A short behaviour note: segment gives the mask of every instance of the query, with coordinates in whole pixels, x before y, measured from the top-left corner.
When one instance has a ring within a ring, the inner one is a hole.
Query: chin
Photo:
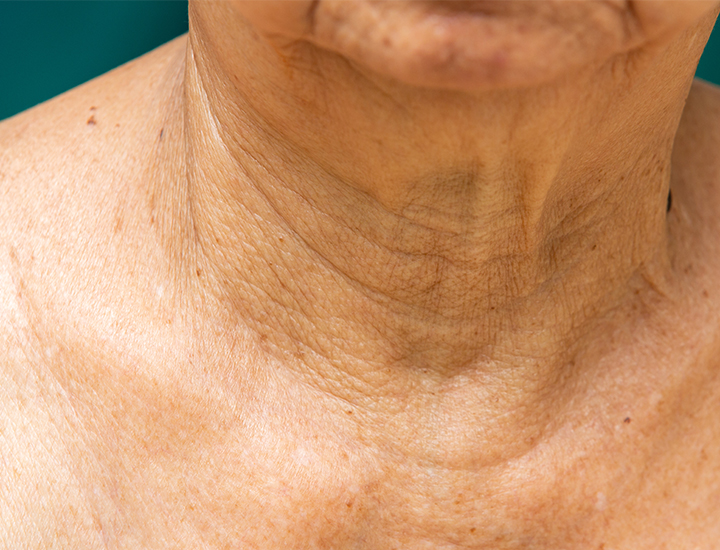
[[[314,16],[314,30],[310,41],[347,57],[359,66],[410,85],[444,89],[479,90],[536,85],[553,79],[564,73],[604,59],[631,46],[634,38],[628,31],[628,18],[631,14],[608,2],[573,2],[507,1],[478,1],[406,2],[320,1]]]
[[[704,14],[718,10],[718,0],[648,1],[613,0],[306,0],[291,2],[281,0],[251,1],[235,0],[230,4],[266,36],[309,42],[346,58],[361,70],[419,87],[478,91],[538,85],[584,67],[600,65],[612,57],[642,46],[667,33],[684,30]]]

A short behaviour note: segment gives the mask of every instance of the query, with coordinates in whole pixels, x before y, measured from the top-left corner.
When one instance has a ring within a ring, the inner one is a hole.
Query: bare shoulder
[[[56,201],[60,188],[65,193],[80,193],[88,187],[80,184],[95,183],[111,172],[133,165],[143,138],[150,127],[158,123],[170,96],[169,88],[180,86],[186,39],[182,37],[81,86],[0,123],[0,208],[17,207],[18,202],[34,202],[45,197]]]
[[[102,263],[102,257],[112,256],[125,238],[122,215],[128,203],[136,199],[138,184],[146,175],[156,153],[165,119],[172,111],[173,89],[181,87],[185,42],[184,36],[113,71],[32,109],[0,123],[0,235],[0,331],[19,325],[14,319],[21,314],[30,327],[54,299],[71,289],[81,290],[88,282],[86,275],[92,264]]]
[[[108,528],[100,518],[112,517],[112,505],[92,489],[89,479],[100,476],[100,467],[92,460],[97,445],[83,428],[68,380],[62,380],[62,368],[47,367],[68,360],[63,347],[65,335],[80,329],[72,323],[82,319],[103,329],[87,312],[104,305],[99,298],[123,276],[111,262],[102,262],[102,258],[113,258],[128,240],[123,228],[122,206],[133,198],[132,183],[142,177],[162,129],[165,114],[171,111],[172,89],[181,84],[185,39],[180,38],[137,60],[39,106],[0,123],[0,253],[0,498],[0,548],[103,548],[113,542],[106,539]]]
[[[694,167],[715,172],[720,166],[720,116],[720,87],[696,78],[689,93],[678,132],[676,143],[676,148],[681,155],[677,160],[681,162],[686,158],[691,159]]]
[[[156,155],[165,119],[173,110],[173,90],[181,88],[186,38],[181,37],[140,58],[45,103],[0,123],[0,235],[0,334],[10,331],[19,334],[33,328],[53,300],[72,287],[79,290],[87,286],[87,270],[115,252],[109,236],[120,242],[125,238],[121,216]]]
[[[674,143],[672,179],[673,204],[677,204],[684,221],[692,220],[695,230],[701,229],[704,253],[720,257],[720,218],[720,87],[700,80],[695,79],[690,91]],[[716,268],[720,274],[720,264]]]

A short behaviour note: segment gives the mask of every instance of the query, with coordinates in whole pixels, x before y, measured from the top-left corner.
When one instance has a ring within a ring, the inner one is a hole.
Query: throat
[[[188,185],[199,264],[186,268],[201,294],[218,307],[213,313],[226,329],[242,325],[271,357],[317,375],[318,381],[358,379],[379,388],[387,371],[409,381],[426,371],[439,380],[467,370],[500,373],[511,378],[524,369],[554,377],[601,320],[637,289],[663,289],[668,268],[665,215],[675,121],[664,110],[657,115],[669,120],[638,120],[634,136],[619,136],[614,117],[601,123],[584,119],[593,113],[573,109],[572,87],[533,96],[538,108],[528,112],[525,97],[428,96],[420,91],[379,90],[373,83],[357,81],[369,95],[355,97],[373,113],[372,123],[349,135],[343,125],[320,112],[294,98],[292,114],[282,104],[274,111],[243,90],[189,62],[185,92],[197,100],[187,105],[187,135],[206,137],[187,140]],[[415,107],[409,111],[398,108],[400,97]],[[556,137],[538,142],[539,134]]]
[[[386,383],[386,371],[405,380],[441,379],[468,371],[518,373],[522,371],[551,374],[570,362],[579,342],[588,337],[596,323],[635,288],[662,287],[664,222],[663,205],[645,204],[659,212],[648,222],[632,208],[620,209],[603,196],[583,196],[578,189],[555,201],[550,184],[539,203],[513,199],[509,190],[502,206],[483,197],[484,189],[497,184],[482,180],[477,173],[466,171],[441,180],[436,176],[415,184],[416,195],[392,207],[348,184],[300,177],[283,186],[271,185],[251,173],[232,189],[243,209],[254,213],[252,220],[244,219],[240,231],[217,233],[217,227],[232,227],[236,217],[197,230],[205,251],[203,273],[208,273],[230,325],[245,325],[272,355],[313,374],[321,384],[342,372],[341,379],[358,378],[377,388]],[[213,189],[207,188],[195,200],[198,207],[220,220],[227,212],[213,210]],[[618,243],[625,243],[622,256],[617,254]]]

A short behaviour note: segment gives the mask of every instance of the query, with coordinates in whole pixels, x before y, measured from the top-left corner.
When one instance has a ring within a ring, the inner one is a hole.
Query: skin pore
[[[709,122],[720,110],[715,93],[691,80],[718,10],[717,2],[321,2],[190,2],[190,36],[0,129],[0,175],[4,186],[8,275],[0,283],[23,327],[22,354],[41,366],[9,368],[5,388],[33,372],[44,389],[36,425],[57,425],[57,443],[49,444],[30,428],[14,462],[0,474],[45,496],[44,502],[0,508],[0,525],[22,525],[25,516],[70,538],[81,532],[100,547],[303,549],[602,549],[713,548],[718,538],[720,435],[717,428],[717,332],[720,303],[712,288],[719,272],[717,168],[709,163],[720,134]],[[13,142],[33,143],[28,174],[7,159]],[[34,466],[40,448],[61,449],[47,467]],[[4,412],[8,427],[29,415]],[[40,123],[49,137],[27,142]],[[10,535],[30,537],[31,526]],[[674,206],[665,212],[671,186]]]

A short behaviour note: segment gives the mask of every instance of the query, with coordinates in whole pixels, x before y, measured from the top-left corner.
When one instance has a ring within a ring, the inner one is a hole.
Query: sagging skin
[[[717,539],[717,410],[718,244],[717,147],[720,100],[715,89],[691,79],[718,10],[716,2],[319,2],[192,2],[190,35],[106,77],[0,126],[6,267],[3,291],[20,332],[7,330],[8,351],[6,424],[15,436],[3,440],[13,461],[0,474],[14,482],[4,501],[8,540],[26,541],[52,528],[68,540],[122,547],[357,548],[472,548],[483,549],[712,548]],[[21,406],[33,387],[42,397],[31,413]],[[673,208],[666,213],[668,189],[673,188]]]

